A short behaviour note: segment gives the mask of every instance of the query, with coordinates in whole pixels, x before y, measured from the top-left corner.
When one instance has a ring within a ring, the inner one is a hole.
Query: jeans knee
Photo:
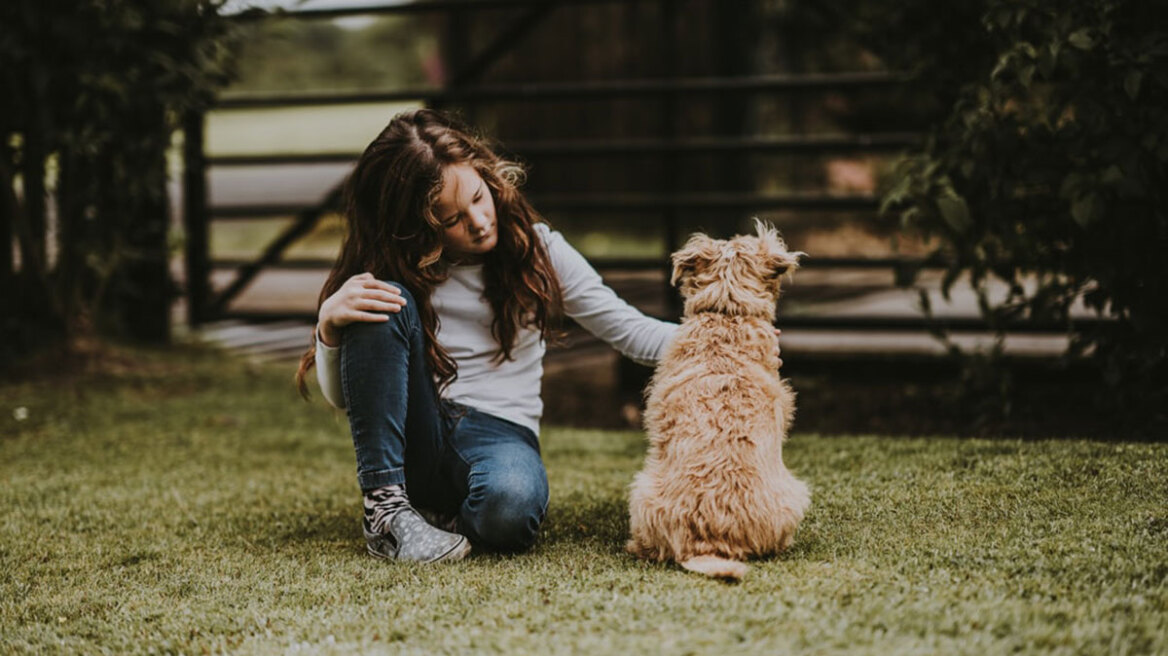
[[[389,321],[354,321],[345,325],[342,329],[345,335],[359,335],[363,337],[373,337],[380,335],[399,333],[403,335],[409,335],[420,322],[420,317],[417,313],[415,301],[413,297],[404,285],[391,281],[383,281],[399,290],[399,294],[405,301],[405,305],[397,311],[383,311],[371,310],[371,312],[388,315]]]
[[[407,307],[414,304],[414,298],[407,288],[401,283],[390,280],[380,280],[383,282],[393,287],[398,290],[398,294],[406,301]]]
[[[535,541],[546,510],[548,499],[548,489],[545,477],[511,475],[497,477],[482,488],[479,495],[480,499],[472,522],[479,541],[491,548],[502,551],[518,551],[530,547]]]

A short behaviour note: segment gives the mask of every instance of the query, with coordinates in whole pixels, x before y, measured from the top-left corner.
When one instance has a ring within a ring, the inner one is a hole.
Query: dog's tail
[[[750,568],[745,563],[712,555],[694,557],[678,563],[685,569],[711,577],[734,581],[738,581],[742,579]]]

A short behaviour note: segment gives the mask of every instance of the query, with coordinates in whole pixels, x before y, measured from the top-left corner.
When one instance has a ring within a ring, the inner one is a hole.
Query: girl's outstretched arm
[[[537,231],[545,240],[548,252],[561,284],[565,313],[594,335],[603,340],[634,361],[651,366],[658,361],[678,327],[675,323],[663,321],[646,315],[626,302],[604,283],[601,277],[582,255],[566,241],[560,233],[553,231],[545,224],[536,224]]]

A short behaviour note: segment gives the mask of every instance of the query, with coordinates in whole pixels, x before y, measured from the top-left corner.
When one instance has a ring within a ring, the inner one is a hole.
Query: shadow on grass
[[[308,508],[300,510],[280,509],[273,512],[260,509],[238,513],[222,522],[217,532],[224,543],[236,543],[250,548],[266,550],[342,547],[358,551],[363,549],[359,507],[338,506],[321,509]],[[553,499],[540,532],[538,548],[555,548],[563,546],[584,547],[590,551],[623,558],[627,556],[624,546],[628,538],[627,502],[623,499],[576,493]]]
[[[548,547],[564,543],[590,543],[604,552],[616,555],[625,555],[624,546],[629,534],[628,511],[627,502],[622,498],[599,497],[578,493],[573,493],[552,501],[542,529],[542,540]]]
[[[584,494],[570,494],[550,509],[544,525],[541,541],[544,547],[551,548],[567,545],[582,546],[604,555],[627,560],[629,564],[639,563],[663,571],[678,569],[674,563],[651,563],[637,559],[625,551],[625,545],[629,537],[628,507],[625,498],[605,498],[591,497]],[[751,559],[751,564],[763,565],[781,561],[806,559],[820,549],[821,535],[813,525],[799,531],[791,548],[780,554]]]

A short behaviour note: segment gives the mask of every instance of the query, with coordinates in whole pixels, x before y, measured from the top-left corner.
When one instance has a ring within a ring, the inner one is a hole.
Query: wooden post
[[[664,210],[663,221],[666,260],[664,289],[667,312],[672,318],[681,316],[682,304],[680,296],[670,283],[672,267],[668,257],[681,246],[679,207],[670,202]],[[677,0],[666,0],[661,4],[663,35],[664,76],[671,80],[679,77],[678,54],[678,41]],[[679,91],[670,91],[663,97],[663,141],[676,141],[679,135],[680,112]],[[665,151],[662,156],[663,170],[662,191],[663,195],[671,196],[677,193],[679,173],[678,158]]]
[[[445,71],[444,90],[456,89],[463,80],[459,80],[459,73],[465,70],[471,58],[469,44],[471,36],[470,22],[466,12],[460,9],[451,9],[447,15],[444,38],[440,46]],[[469,124],[474,125],[474,118],[469,101],[462,101],[462,119]],[[450,110],[449,101],[445,99],[430,102],[430,106],[436,109]]]
[[[737,78],[754,74],[753,56],[757,37],[757,4],[754,0],[717,8],[715,13],[717,34],[715,34],[715,74],[722,78]],[[742,138],[754,132],[750,112],[753,102],[747,94],[725,93],[719,98],[714,108],[714,134],[731,138]],[[719,192],[753,194],[756,189],[745,151],[735,150],[713,159],[717,167],[715,173]],[[730,237],[739,227],[724,222],[725,230],[719,237]],[[747,219],[745,211],[738,219]]]
[[[11,307],[8,294],[12,293],[13,281],[15,277],[15,263],[13,257],[13,240],[15,235],[14,228],[18,211],[12,171],[9,165],[14,159],[11,148],[5,139],[0,145],[0,299],[3,299],[5,307]]]
[[[42,283],[47,280],[48,272],[46,226],[46,206],[45,163],[48,155],[46,139],[50,129],[48,122],[48,102],[45,91],[48,74],[42,65],[34,60],[29,69],[26,87],[29,91],[28,107],[21,151],[21,172],[23,188],[24,230],[18,230],[18,238],[20,242],[21,268],[25,276],[39,278]]]
[[[804,36],[801,31],[787,22],[781,24],[780,49],[786,74],[799,75],[806,72],[806,62]],[[805,135],[807,130],[807,108],[806,95],[798,92],[788,92],[785,105],[787,112],[787,130],[790,135]],[[787,171],[787,182],[791,190],[799,190],[808,186],[809,178],[808,174],[809,166],[790,166]]]
[[[184,150],[184,205],[183,222],[186,235],[185,248],[185,267],[189,325],[195,327],[209,319],[207,312],[210,288],[210,276],[208,234],[209,214],[207,210],[206,160],[204,151],[205,131],[205,113],[200,110],[191,110],[184,118]]]
[[[143,145],[134,152],[114,155],[113,160],[134,158],[143,164],[138,182],[145,191],[141,194],[119,193],[111,210],[123,212],[116,226],[127,232],[113,239],[127,254],[117,265],[115,288],[111,289],[111,299],[122,333],[138,343],[164,344],[170,341],[170,309],[175,293],[169,270],[167,235],[171,221],[166,185],[167,175],[166,153],[169,139],[159,139],[157,135],[169,135],[163,104],[158,99],[142,100],[127,118],[125,133],[142,140]]]

